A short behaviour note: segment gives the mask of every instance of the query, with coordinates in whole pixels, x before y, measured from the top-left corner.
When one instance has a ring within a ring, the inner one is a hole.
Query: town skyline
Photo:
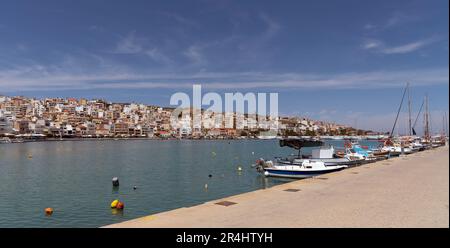
[[[385,119],[381,120],[387,123],[386,127],[376,128],[364,128],[357,122],[364,121],[364,116],[359,116],[355,115],[351,122],[344,123],[334,120],[330,117],[311,116],[309,112],[302,114],[298,112],[287,114],[281,110],[280,112],[279,117],[295,117],[307,119],[319,122],[335,124],[340,126],[353,128],[359,130],[372,131],[375,133],[388,133],[391,131],[393,123],[395,119],[395,112],[385,116],[388,120]],[[51,99],[60,99],[64,100],[71,99],[99,100],[113,104],[142,104],[147,106],[160,107],[166,109],[174,109],[178,106],[169,104],[165,105],[161,105],[154,103],[148,103],[152,101],[142,102],[137,100],[125,101],[112,101],[112,100],[102,96],[90,98],[88,97],[36,97],[21,95],[11,96],[13,95],[0,94],[0,98],[4,97],[8,98],[21,97],[38,100]],[[445,124],[443,121],[443,117],[447,122],[447,128],[448,126],[448,112],[444,111],[430,111],[430,117],[432,116],[435,118],[430,118],[430,127],[432,132],[437,134],[443,132]],[[407,125],[408,119],[407,103],[403,103],[395,129],[394,134],[408,134],[408,129]],[[414,127],[417,133],[423,133],[423,111],[419,112],[414,107],[411,113],[412,121],[415,121],[417,125]],[[336,114],[336,111],[330,111],[322,110],[322,116],[326,116],[329,114]],[[202,111],[208,107],[202,107]],[[374,119],[369,117],[369,121]],[[380,118],[378,115],[374,118]],[[393,107],[398,108],[398,105]]]
[[[274,120],[277,124],[276,129],[270,125],[271,121],[269,117],[267,123],[259,123],[250,127],[250,122],[240,126],[236,122],[236,112],[229,121],[225,114],[212,112],[213,115],[224,115],[224,124],[228,121],[234,122],[231,128],[212,123],[207,119],[202,119],[201,128],[196,130],[190,114],[177,119],[174,125],[172,112],[177,108],[173,106],[167,107],[137,103],[117,103],[111,102],[106,99],[66,98],[51,98],[39,99],[35,98],[0,96],[0,118],[3,122],[0,128],[0,134],[5,135],[15,134],[20,135],[26,135],[31,134],[43,137],[126,137],[167,138],[171,137],[178,138],[237,138],[241,136],[252,137],[271,135],[293,136],[298,135],[373,135],[378,133],[365,130],[356,130],[349,126],[297,116],[281,116]],[[249,117],[253,116],[260,120],[262,116],[245,115]],[[202,108],[202,114],[207,113]],[[264,134],[274,131],[270,134]]]

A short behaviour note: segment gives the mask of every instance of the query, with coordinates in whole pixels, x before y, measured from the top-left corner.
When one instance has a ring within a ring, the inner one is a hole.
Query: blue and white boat
[[[301,165],[279,165],[275,164],[271,161],[267,161],[267,162],[260,160],[258,170],[266,176],[271,177],[299,178],[305,178],[317,176],[327,173],[338,171],[348,167],[346,165],[332,166],[325,166],[325,162],[304,160]]]
[[[266,161],[263,159],[256,160],[256,169],[266,176],[294,178],[305,178],[317,176],[322,174],[341,170],[348,167],[348,165],[340,163],[349,163],[350,161],[346,159],[333,158],[334,149],[331,147],[328,149],[321,149],[315,150],[313,155],[320,158],[308,159],[302,158],[300,151],[302,147],[316,147],[324,145],[322,141],[313,139],[292,139],[284,139],[280,140],[280,146],[282,147],[287,146],[298,150],[299,152],[298,157],[293,159],[282,159],[278,158],[274,161]],[[334,160],[340,160],[338,161],[332,161]]]
[[[346,158],[336,156],[334,147],[330,145],[325,145],[322,141],[318,140],[304,139],[299,139],[291,138],[289,139],[284,139],[280,140],[280,146],[282,147],[287,146],[298,150],[298,155],[293,155],[283,158],[277,157],[275,162],[279,165],[294,166],[294,165],[301,166],[303,161],[318,162],[323,162],[326,166],[349,165],[356,164],[357,161],[353,161]],[[304,147],[308,147],[312,148],[311,152],[311,156],[303,156],[301,153],[301,149]]]

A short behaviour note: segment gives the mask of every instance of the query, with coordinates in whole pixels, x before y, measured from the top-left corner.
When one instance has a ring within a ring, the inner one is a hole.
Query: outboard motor
[[[255,162],[256,169],[258,172],[262,172],[264,171],[263,169],[265,164],[265,160],[261,158],[259,160],[258,158]]]
[[[266,161],[262,158],[258,159],[255,161],[256,166],[263,166],[265,162]]]
[[[258,172],[264,172],[264,168],[271,167],[273,166],[273,162],[271,161],[265,161],[265,160],[261,158],[256,161],[256,168]]]

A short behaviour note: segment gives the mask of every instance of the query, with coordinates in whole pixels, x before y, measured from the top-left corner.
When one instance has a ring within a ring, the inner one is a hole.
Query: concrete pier
[[[449,155],[448,146],[352,168],[310,179],[300,180],[266,189],[254,191],[209,202],[196,206],[178,209],[107,226],[113,228],[166,227],[444,227],[449,228]],[[222,206],[215,203],[225,202]]]

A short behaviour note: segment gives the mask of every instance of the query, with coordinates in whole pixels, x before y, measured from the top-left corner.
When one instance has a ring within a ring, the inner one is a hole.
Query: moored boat
[[[3,144],[12,143],[11,139],[7,137],[2,137],[4,138],[0,138],[0,144]]]
[[[304,161],[319,162],[323,162],[327,166],[350,165],[358,163],[356,162],[344,157],[339,157],[335,154],[335,150],[333,146],[329,145],[324,145],[323,141],[312,139],[294,139],[284,139],[280,140],[280,146],[282,147],[287,146],[298,150],[298,155],[285,158],[277,158],[277,164],[281,166],[282,165],[292,165],[301,166]],[[304,147],[312,147],[311,154],[310,156],[305,156],[301,154],[301,149]]]
[[[266,176],[271,177],[299,178],[305,178],[317,176],[327,173],[338,171],[348,167],[346,165],[332,166],[325,166],[325,162],[304,160],[301,165],[282,165],[274,164],[270,161],[265,162],[264,160],[260,160],[258,165],[257,170],[262,173]]]

